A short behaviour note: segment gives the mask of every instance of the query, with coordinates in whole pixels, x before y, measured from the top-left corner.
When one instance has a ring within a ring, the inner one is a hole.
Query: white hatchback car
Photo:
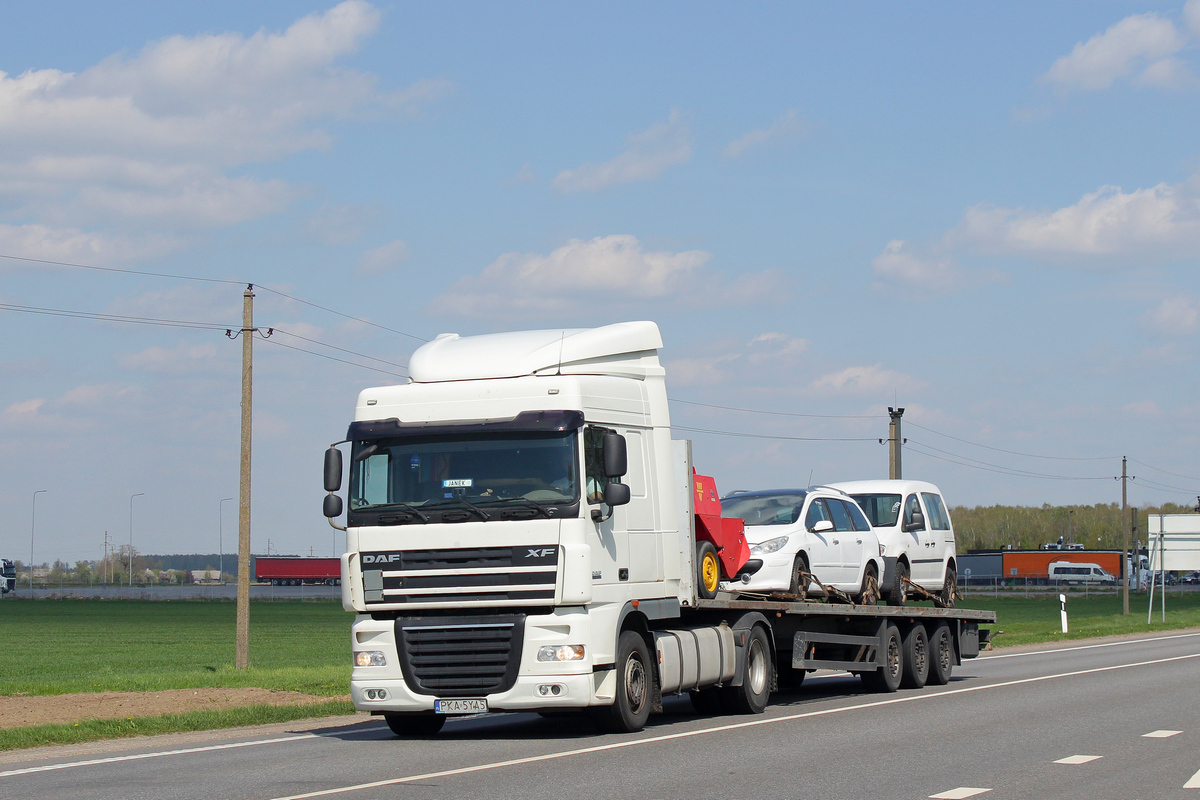
[[[837,589],[865,603],[872,604],[879,599],[879,579],[882,574],[882,549],[874,532],[860,509],[848,495],[828,487],[811,487],[806,489],[736,492],[722,498],[722,516],[744,520],[746,541],[750,546],[750,568],[758,567],[737,589],[755,592],[786,592],[802,596],[822,591],[812,580]]]
[[[884,564],[883,596],[889,605],[905,605],[907,594],[904,577],[930,592],[939,594],[945,603],[952,606],[957,589],[956,550],[954,530],[939,489],[932,483],[909,480],[869,480],[837,483],[832,485],[855,499],[870,521],[883,548]]]

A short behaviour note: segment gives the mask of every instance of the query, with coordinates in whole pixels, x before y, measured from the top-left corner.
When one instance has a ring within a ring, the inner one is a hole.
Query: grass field
[[[0,696],[21,693],[35,695],[104,691],[145,691],[207,687],[258,687],[328,696],[348,694],[350,667],[350,625],[352,618],[336,601],[275,601],[250,604],[250,670],[234,669],[236,604],[229,601],[191,601],[165,602],[122,600],[27,601],[9,599],[0,604],[7,653],[0,677]]]

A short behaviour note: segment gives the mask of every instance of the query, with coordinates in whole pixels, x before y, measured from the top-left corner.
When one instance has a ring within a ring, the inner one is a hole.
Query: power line
[[[423,342],[430,340],[415,335],[372,322],[362,318],[352,316],[284,293],[261,284],[255,284],[259,288],[286,298],[339,316],[351,320]]]
[[[1049,456],[1025,453],[989,446],[963,439],[931,429],[910,421],[905,421],[906,425],[924,430],[934,434],[970,445],[1007,454],[1025,457],[1053,460],[1084,461],[1093,461],[1112,460],[1117,457],[1075,457]]]
[[[1140,478],[1137,483],[1147,485],[1157,489],[1174,492],[1190,496],[1196,496],[1195,491],[1158,483],[1145,478]]]
[[[0,303],[0,310],[43,315],[87,319],[123,323],[212,330],[224,330],[235,326],[224,324],[204,322],[118,315],[39,307]]]
[[[876,437],[799,437],[749,433],[708,429],[674,425],[671,427],[676,430],[745,438],[797,441],[837,441],[841,442],[860,441],[876,441]]]
[[[677,398],[669,398],[671,402],[690,405],[725,410],[779,416],[832,419],[880,419],[879,415],[827,415],[772,411],[735,407],[684,400]]]
[[[263,339],[262,341],[278,346],[346,364],[402,378],[407,378],[408,376],[401,374],[354,362],[286,344],[273,339]]]
[[[1046,475],[1000,467],[996,465],[984,465],[984,462],[969,463],[957,459],[966,457],[945,458],[919,449],[911,451],[913,452],[937,460],[979,470],[1019,477],[1059,480],[1098,481],[1105,480],[1109,477],[1081,477]],[[919,444],[909,440],[908,445]]]
[[[1132,458],[1129,458],[1128,460],[1141,466],[1176,477],[1187,479],[1187,480],[1200,481],[1200,478],[1184,475],[1159,468],[1150,465]]]
[[[397,367],[401,369],[407,369],[406,365],[400,364],[353,351],[286,331],[277,327],[271,329],[278,334],[282,334],[321,346],[391,366]]]

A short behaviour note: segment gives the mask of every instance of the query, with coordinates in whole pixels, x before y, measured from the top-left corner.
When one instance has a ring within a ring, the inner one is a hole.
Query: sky
[[[149,553],[236,552],[241,344],[224,333],[239,326],[244,287],[255,284],[255,324],[275,332],[255,342],[252,552],[334,555],[343,541],[320,514],[322,450],[343,437],[361,388],[405,381],[408,355],[436,334],[578,327],[649,318],[661,326],[673,424],[723,491],[888,477],[888,407],[903,407],[904,476],[937,482],[950,506],[1119,503],[1122,456],[1129,457],[1131,505],[1194,504],[1200,492],[1200,284],[1200,2],[927,3],[554,3],[75,2],[48,0],[6,8],[0,51],[0,556],[39,563],[101,558],[105,539]]]

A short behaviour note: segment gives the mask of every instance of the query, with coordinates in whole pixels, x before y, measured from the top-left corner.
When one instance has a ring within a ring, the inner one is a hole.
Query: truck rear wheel
[[[697,595],[705,599],[712,599],[716,596],[720,579],[720,567],[715,546],[710,541],[699,541],[696,545]]]
[[[654,684],[654,670],[650,660],[649,649],[641,635],[631,630],[626,630],[619,636],[616,663],[616,689],[614,701],[611,706],[596,707],[593,712],[596,726],[605,732],[638,732],[645,726],[649,716]]]
[[[894,625],[888,625],[882,641],[884,665],[875,671],[861,673],[861,679],[866,689],[873,692],[888,693],[896,692],[900,686],[903,674],[903,662],[902,641],[898,628]]]
[[[731,713],[750,714],[762,713],[766,708],[772,684],[772,670],[774,665],[768,638],[762,627],[756,626],[750,631],[746,645],[744,677],[741,686],[728,686],[721,689],[723,704]]]
[[[439,732],[446,720],[445,715],[439,714],[404,713],[389,713],[384,715],[384,719],[389,728],[395,735],[403,737],[411,737],[432,736]]]
[[[930,637],[930,658],[928,684],[933,685],[944,685],[949,682],[954,665],[954,647],[949,628],[945,623],[936,627]]]
[[[928,679],[930,662],[928,635],[923,624],[914,624],[905,634],[903,640],[903,667],[901,684],[902,688],[922,688]]]

